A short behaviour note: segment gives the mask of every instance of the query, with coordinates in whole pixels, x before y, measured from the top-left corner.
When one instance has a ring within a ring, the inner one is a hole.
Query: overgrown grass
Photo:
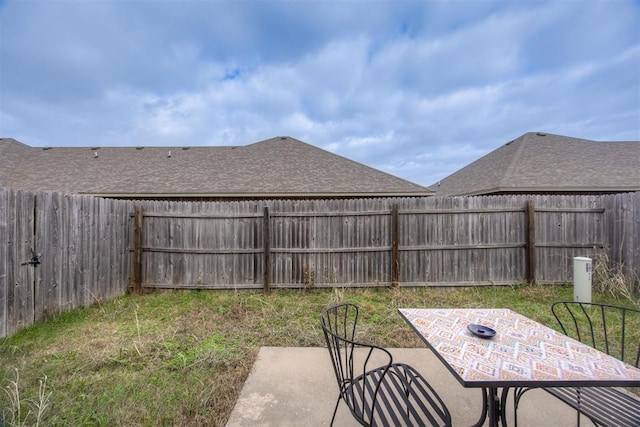
[[[593,289],[603,293],[607,293],[617,299],[622,298],[637,304],[638,302],[635,291],[640,283],[640,279],[636,273],[629,269],[624,268],[623,264],[616,264],[611,261],[606,251],[600,253],[595,255],[592,278]]]
[[[319,324],[319,315],[324,306],[343,301],[355,302],[363,309],[361,322],[372,342],[389,347],[420,347],[424,346],[396,312],[399,307],[506,307],[553,326],[549,306],[554,300],[572,299],[572,286],[517,286],[508,287],[393,289],[275,291],[268,295],[251,291],[176,291],[124,297],[58,316],[50,321],[32,326],[13,336],[0,340],[0,386],[5,390],[0,395],[0,425],[112,426],[225,425],[260,346],[324,346]],[[594,295],[594,301],[612,302],[614,297],[605,292]]]

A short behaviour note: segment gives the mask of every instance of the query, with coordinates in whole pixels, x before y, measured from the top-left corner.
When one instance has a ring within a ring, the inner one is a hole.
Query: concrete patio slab
[[[226,427],[249,427],[329,426],[338,391],[327,348],[296,348],[262,347],[228,422]],[[466,426],[474,424],[480,415],[482,401],[480,389],[463,388],[428,348],[396,348],[390,349],[395,361],[407,363],[419,370],[437,390],[451,411],[454,426]],[[519,427],[536,426],[576,426],[576,412],[543,391],[533,390],[524,397],[518,411]],[[359,425],[351,416],[347,408],[341,402],[334,425],[348,427]],[[510,401],[508,418],[512,425],[512,406]],[[581,426],[593,426],[583,416]]]

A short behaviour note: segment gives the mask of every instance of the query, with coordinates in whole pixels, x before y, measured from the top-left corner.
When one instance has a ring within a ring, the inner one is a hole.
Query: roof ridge
[[[429,188],[406,179],[397,176],[385,171],[376,168],[328,150],[322,148],[308,142],[289,136],[276,136],[271,138],[246,145],[241,147],[250,148],[264,144],[272,143],[276,143],[279,141],[284,141],[291,142],[306,147],[306,149],[314,151],[323,155],[330,155],[340,159],[345,162],[353,164],[371,171],[394,179],[402,181],[407,184],[411,185],[422,190],[428,190]]]
[[[511,160],[507,167],[505,172],[499,182],[499,186],[502,188],[509,183],[512,182],[512,177],[524,149],[525,142],[529,139],[529,136],[533,133],[529,132],[509,142],[504,145],[517,144],[516,152],[514,154],[511,158]]]

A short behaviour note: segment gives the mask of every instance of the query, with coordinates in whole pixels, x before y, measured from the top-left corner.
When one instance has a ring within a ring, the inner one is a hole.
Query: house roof
[[[608,193],[640,190],[640,141],[610,142],[601,142],[537,132],[530,132],[500,147],[430,187],[439,196],[468,195],[478,195],[500,193]]]
[[[334,154],[290,137],[277,137],[243,146],[153,147],[31,147],[12,139],[0,139],[0,187],[88,194],[106,197],[154,197],[163,198],[210,197],[214,198],[299,197],[371,197],[432,195],[431,191],[424,187]]]

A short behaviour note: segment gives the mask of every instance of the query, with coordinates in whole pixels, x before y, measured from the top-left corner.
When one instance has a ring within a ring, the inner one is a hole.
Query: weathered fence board
[[[0,279],[0,337],[7,336],[7,325],[8,319],[7,315],[8,301],[8,291],[11,281],[8,273],[9,265],[8,248],[10,245],[9,240],[8,225],[13,219],[9,214],[8,210],[9,202],[9,198],[8,194],[2,194],[5,192],[0,192]]]
[[[573,258],[578,256],[589,257],[595,257],[606,245],[603,223],[604,223],[602,203],[602,196],[564,196],[560,198],[550,198],[541,196],[537,198],[536,211],[536,226],[537,270],[544,273],[541,282],[551,283],[566,282],[572,282],[572,266]]]
[[[170,205],[169,210],[173,207],[180,209],[176,214],[144,213],[141,235],[142,267],[140,280],[154,287],[224,288],[229,286],[238,287],[261,287],[263,279],[261,270],[263,246],[260,237],[263,217],[252,205],[249,213],[240,209],[236,204],[208,204],[186,204]],[[144,208],[161,209],[167,208],[158,202],[154,202]]]
[[[422,206],[416,206],[400,211],[400,264],[402,268],[400,282],[404,284],[419,285],[486,283],[511,283],[522,281],[524,276],[524,254],[525,240],[523,224],[524,210],[521,206],[510,206],[501,198],[479,198],[425,199]]]
[[[605,234],[608,238],[608,249],[607,253],[611,261],[615,262],[619,266],[629,275],[638,280],[640,277],[640,198],[637,193],[632,193],[628,194],[620,194],[609,197],[605,199]]]
[[[31,260],[32,256],[34,226],[33,215],[35,207],[35,195],[25,192],[10,192],[5,199],[5,209],[6,215],[4,231],[2,242],[6,244],[5,260],[0,264],[3,270],[0,275],[4,277],[4,289],[0,295],[4,295],[3,308],[5,320],[3,329],[7,335],[34,322],[34,305],[35,301],[34,288],[35,278],[33,268],[27,262]]]

